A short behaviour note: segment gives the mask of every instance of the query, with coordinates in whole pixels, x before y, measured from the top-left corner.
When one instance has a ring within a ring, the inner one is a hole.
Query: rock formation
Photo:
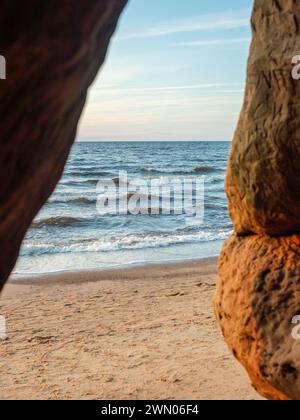
[[[300,0],[255,0],[252,19],[253,39],[250,53],[245,100],[233,142],[228,167],[226,186],[230,212],[236,234],[225,243],[219,262],[218,282],[215,300],[216,313],[224,335],[235,356],[246,368],[257,391],[269,399],[300,399],[300,342],[292,337],[292,319],[300,313],[300,113],[300,81],[292,77],[292,58],[300,53]]]
[[[0,55],[5,57],[7,68],[6,80],[0,80],[0,113],[1,117],[0,162],[1,187],[0,194],[0,291],[14,266],[22,240],[34,217],[53,191],[61,175],[76,133],[78,121],[85,103],[88,88],[94,79],[105,58],[109,42],[127,0],[77,0],[76,2],[52,0],[48,1],[30,0],[23,2],[5,0],[1,1],[0,27]]]
[[[215,306],[217,315],[225,337],[234,354],[246,368],[257,391],[270,399],[300,399],[300,343],[292,337],[292,319],[300,312],[300,82],[291,77],[293,55],[300,55],[300,0],[256,0],[252,17],[253,39],[250,53],[245,101],[233,142],[226,184],[230,211],[236,234],[225,244],[220,260]],[[0,290],[15,264],[23,238],[34,217],[52,192],[61,175],[76,133],[78,121],[85,103],[88,88],[104,61],[110,39],[127,0],[79,0],[75,2],[52,0],[48,1],[32,0],[17,3],[10,0],[3,0],[1,4],[0,27],[0,55],[6,57],[6,80],[0,80],[0,110],[1,116],[0,161],[1,186],[0,195]]]
[[[234,139],[228,168],[227,187],[230,214],[238,234],[254,233],[259,234],[282,235],[300,232],[300,88],[300,81],[292,79],[292,58],[300,52],[300,2],[293,0],[255,0],[252,20],[253,38],[248,65],[248,76],[244,104]]]

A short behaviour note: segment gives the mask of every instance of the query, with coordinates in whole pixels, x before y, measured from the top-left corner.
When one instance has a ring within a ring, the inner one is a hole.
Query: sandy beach
[[[3,292],[0,303],[0,315],[5,316],[7,321],[7,339],[0,342],[0,399],[139,399],[256,400],[260,398],[251,387],[246,374],[229,353],[215,322],[212,305],[216,273],[216,261],[211,259],[200,262],[88,273],[64,274],[10,282]]]

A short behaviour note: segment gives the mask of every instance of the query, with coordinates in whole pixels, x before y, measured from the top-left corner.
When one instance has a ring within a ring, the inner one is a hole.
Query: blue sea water
[[[73,148],[63,176],[55,191],[34,221],[23,243],[21,254],[14,273],[21,275],[47,273],[63,271],[105,269],[140,264],[171,262],[205,258],[218,255],[223,241],[232,233],[232,225],[228,216],[224,186],[226,163],[230,147],[230,142],[77,142]],[[97,197],[96,186],[100,180],[119,178],[119,171],[127,171],[129,180],[136,177],[163,183],[178,179],[204,179],[205,191],[205,210],[203,223],[188,225],[184,214],[151,214],[99,215],[96,206]]]

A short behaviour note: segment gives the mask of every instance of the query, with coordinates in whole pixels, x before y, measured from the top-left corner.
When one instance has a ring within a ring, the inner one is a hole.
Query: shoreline
[[[5,288],[0,300],[0,315],[5,317],[7,326],[7,339],[0,341],[0,400],[53,400],[57,399],[76,400],[261,400],[251,387],[246,373],[230,353],[215,320],[212,302],[216,279],[216,259],[210,259],[202,262],[141,267],[88,273],[72,273],[31,280],[10,282]]]
[[[26,285],[37,284],[42,284],[50,281],[56,283],[64,279],[64,282],[72,283],[77,282],[83,282],[100,281],[105,277],[109,276],[110,278],[116,276],[117,278],[125,273],[132,274],[141,270],[147,271],[165,269],[174,269],[185,268],[201,264],[208,264],[217,265],[218,256],[208,257],[196,259],[172,261],[165,262],[141,263],[127,265],[114,267],[103,268],[96,270],[83,270],[85,269],[70,271],[60,271],[38,274],[39,273],[21,274],[12,274],[8,281],[8,284],[22,284]]]

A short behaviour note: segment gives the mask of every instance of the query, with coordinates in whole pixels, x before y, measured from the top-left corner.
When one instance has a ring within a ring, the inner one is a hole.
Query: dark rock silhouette
[[[1,117],[0,156],[1,187],[0,192],[0,290],[4,284],[15,264],[23,238],[34,217],[53,191],[63,171],[66,160],[75,137],[78,121],[86,100],[87,90],[104,61],[110,39],[127,0],[90,0],[64,1],[52,0],[48,1],[30,0],[23,2],[4,0],[1,4],[0,27],[0,54],[5,57],[7,66],[7,80],[0,80],[0,113]]]
[[[252,18],[253,36],[248,67],[247,85],[244,104],[233,142],[228,167],[226,187],[231,217],[235,228],[235,235],[224,246],[220,259],[217,289],[215,300],[216,313],[226,340],[235,356],[246,368],[257,391],[267,398],[277,400],[300,399],[300,342],[292,338],[292,319],[300,313],[300,235],[300,178],[300,82],[292,77],[292,58],[300,52],[300,2],[292,0],[256,0]]]

